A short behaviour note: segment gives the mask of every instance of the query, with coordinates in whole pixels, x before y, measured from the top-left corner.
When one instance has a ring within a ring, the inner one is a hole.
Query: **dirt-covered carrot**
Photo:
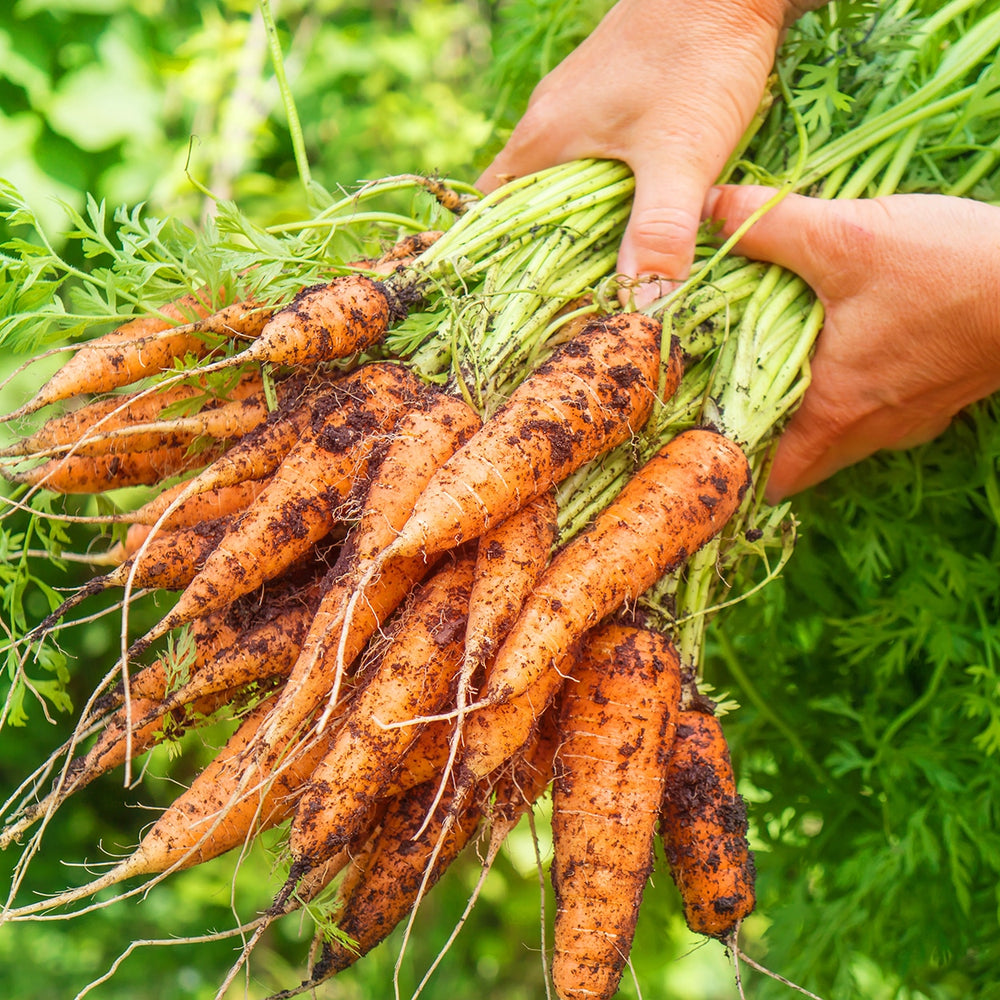
[[[126,395],[104,397],[49,419],[35,431],[4,449],[0,455],[39,457],[71,450],[75,456],[135,451],[142,447],[155,447],[170,444],[188,443],[200,434],[232,438],[235,419],[242,409],[231,404],[252,404],[243,413],[251,417],[258,413],[264,400],[262,378],[253,372],[237,380],[234,385],[213,389],[205,385],[178,384],[159,390],[146,389]],[[206,423],[191,422],[189,417],[196,414]]]
[[[246,781],[244,753],[272,706],[268,698],[247,715],[219,753],[151,826],[133,852],[112,869],[91,882],[40,901],[9,910],[6,919],[20,920],[72,903],[135,876],[155,874],[192,867],[240,845],[259,832],[287,819],[305,782],[326,749],[329,733],[320,740],[308,736],[273,747],[268,757],[258,762],[250,779]]]
[[[332,392],[312,426],[301,436],[252,505],[230,529],[154,632],[160,634],[230,602],[280,574],[329,532],[343,515],[341,508],[357,482],[363,478],[378,435],[387,431],[423,391],[422,383],[397,364],[374,364],[366,366]]]
[[[431,781],[402,795],[390,803],[379,827],[362,853],[352,861],[338,890],[336,927],[352,944],[324,936],[322,950],[311,970],[310,978],[296,988],[274,994],[271,1000],[295,996],[315,986],[348,967],[382,941],[409,912],[419,894],[434,884],[475,834],[482,812],[482,797],[473,796],[457,816],[450,813],[451,801],[446,797],[426,822],[436,794],[436,782]],[[436,849],[433,867],[425,879],[426,868]],[[441,839],[443,826],[450,817],[448,828]]]
[[[551,873],[556,899],[553,981],[560,1000],[608,999],[615,993],[630,952],[642,894],[653,864],[653,846],[681,691],[679,658],[671,642],[660,633],[612,624],[590,631],[583,641],[573,684],[564,691],[561,715],[562,742],[557,754],[553,798],[553,858]]]
[[[228,517],[213,521],[203,522],[189,528],[180,528],[162,532],[150,540],[144,552],[125,559],[113,571],[89,581],[81,587],[32,630],[33,634],[47,632],[71,609],[87,598],[105,590],[125,586],[134,570],[133,587],[145,590],[181,590],[193,580],[228,528]],[[125,548],[116,546],[113,552],[125,553]]]
[[[482,430],[438,472],[419,499],[410,518],[384,557],[443,551],[479,535],[552,487],[584,463],[629,438],[647,420],[654,403],[660,364],[661,323],[639,314],[622,314],[592,321],[578,337],[563,346],[548,362],[531,375],[484,425]],[[666,393],[672,393],[681,375],[680,349],[668,355]]]
[[[331,844],[347,842],[357,831],[358,823],[392,780],[394,768],[420,733],[419,725],[391,726],[437,712],[445,702],[461,661],[466,616],[474,566],[474,555],[466,552],[446,561],[404,607],[383,656],[355,700],[327,755],[315,770],[296,811],[290,834],[290,848],[295,859],[293,877],[313,866],[316,855]]]
[[[287,677],[296,659],[314,613],[319,587],[315,585],[297,592],[275,609],[272,617],[245,629],[228,644],[195,668],[189,679],[165,692],[156,710],[163,712],[173,711],[195,700],[219,691],[229,690],[254,682]]]
[[[404,237],[382,254],[374,264],[374,270],[385,270],[394,269],[402,262],[409,262],[434,245],[443,233],[437,230],[427,230],[422,232],[414,233]]]
[[[405,315],[405,306],[386,284],[359,274],[339,276],[327,283],[304,289],[286,306],[274,314],[254,342],[233,358],[231,363],[265,362],[277,365],[304,366],[351,356],[381,341],[393,321]]]
[[[536,732],[540,719],[566,683],[572,683],[576,657],[573,649],[559,661],[547,664],[540,675],[520,693],[507,699],[479,705],[467,716],[462,735],[462,749],[457,772],[459,784],[469,786],[485,778],[523,749]],[[486,681],[488,688],[490,672]]]
[[[449,780],[463,739],[467,710],[474,683],[480,683],[482,672],[511,628],[528,596],[548,562],[557,532],[557,510],[554,495],[548,492],[485,533],[479,540],[473,586],[470,597],[463,661],[456,683],[455,714],[448,758],[440,777],[441,784]]]
[[[405,596],[410,588],[432,568],[423,558],[398,561],[369,583],[346,621],[358,565],[387,545],[410,512],[414,500],[433,473],[481,424],[475,412],[459,398],[429,390],[402,416],[380,450],[380,456],[374,463],[359,519],[349,535],[340,556],[324,583],[325,591],[298,660],[267,729],[271,737],[299,724],[325,696],[337,701],[337,691],[344,669],[351,664],[373,631]]]
[[[207,447],[193,447],[189,444],[159,447],[147,450],[130,451],[119,454],[85,455],[71,455],[49,459],[26,470],[18,471],[0,468],[0,474],[13,483],[32,486],[63,494],[86,494],[101,493],[132,486],[158,484],[171,477],[206,465],[222,453],[224,446],[220,443],[209,443]]]
[[[667,572],[678,568],[690,555],[717,534],[736,511],[749,484],[749,464],[739,447],[723,436],[708,429],[692,429],[677,436],[640,469],[613,502],[598,517],[591,528],[574,539],[557,554],[529,598],[517,622],[498,653],[482,699],[503,700],[524,691],[537,676],[565,654],[586,631],[627,602],[635,599]]]
[[[188,488],[189,481],[182,481],[164,490],[152,501],[135,510],[110,517],[109,521],[150,527],[159,522],[160,529],[191,527],[200,523],[243,512],[267,486],[267,479],[258,479],[216,488],[190,496],[161,522],[160,517],[170,504]]]
[[[193,497],[215,490],[265,479],[276,470],[315,415],[319,398],[313,397],[293,406],[278,409],[262,424],[236,442],[222,455],[203,470],[183,483],[182,487],[176,490],[165,491],[143,506],[141,517],[137,518],[140,523],[155,524],[173,505],[177,509]]]
[[[243,436],[266,419],[270,411],[263,390],[256,394],[204,409],[195,414],[135,423],[109,430],[96,430],[69,444],[47,449],[44,454],[71,452],[73,456],[114,455],[152,449],[191,447],[200,441],[228,441]]]
[[[155,699],[134,698],[130,707],[145,718],[143,722],[133,725],[121,709],[110,717],[90,750],[70,761],[68,769],[48,794],[24,807],[0,832],[0,848],[5,848],[17,840],[35,823],[55,810],[73,794],[129,760],[135,760],[163,739],[176,739],[188,731],[204,724],[236,695],[236,691],[225,691],[195,700],[184,710],[164,714],[159,712]]]
[[[746,805],[737,791],[728,746],[718,718],[703,711],[685,711],[678,715],[676,735],[667,771],[661,814],[661,832],[671,872],[681,894],[687,924],[694,932],[721,939],[727,939],[755,906],[755,865],[747,840],[748,823]]]
[[[164,335],[175,323],[184,323],[195,317],[202,318],[212,312],[206,298],[191,294],[165,305],[159,310],[162,316],[152,315],[137,317],[114,330],[83,345],[41,388],[34,398],[2,419],[9,420],[31,413],[47,405],[84,393],[104,393],[173,366],[174,358],[190,353],[202,356],[208,349],[205,340],[186,332],[176,336]]]

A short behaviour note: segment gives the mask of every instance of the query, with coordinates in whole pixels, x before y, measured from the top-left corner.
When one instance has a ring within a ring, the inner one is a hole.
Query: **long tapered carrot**
[[[296,594],[274,617],[246,629],[192,672],[190,679],[165,693],[156,708],[160,713],[173,711],[198,698],[253,682],[277,678],[286,678],[295,662],[315,610],[318,587],[314,585]]]
[[[71,451],[74,456],[114,455],[168,447],[192,447],[199,439],[229,441],[242,436],[264,421],[270,412],[263,390],[257,394],[210,408],[206,408],[195,414],[165,419],[155,419],[103,431],[86,434],[77,441],[45,450],[44,454],[57,455]],[[32,457],[42,457],[37,451]]]
[[[695,932],[724,940],[755,907],[755,866],[747,840],[747,812],[745,803],[737,791],[728,746],[718,718],[701,711],[685,711],[678,716],[677,732],[665,780],[661,829],[668,863],[681,895],[686,923]]]
[[[389,728],[392,723],[406,721],[437,711],[446,699],[461,661],[466,614],[474,567],[474,555],[463,553],[446,562],[407,603],[377,667],[356,698],[329,751],[315,770],[294,816],[288,844],[295,860],[293,876],[312,868],[315,856],[331,844],[344,843],[356,833],[359,822],[392,779],[395,766],[420,733],[419,725]]]
[[[270,699],[261,702],[242,722],[217,755],[151,826],[133,852],[108,872],[86,884],[33,903],[8,910],[4,916],[10,920],[21,920],[78,901],[132,877],[185,869],[208,860],[244,843],[249,837],[288,818],[305,782],[327,747],[330,733],[319,739],[306,734],[299,740],[288,740],[272,748],[270,755],[258,762],[249,781],[245,780],[244,752],[271,708]]]
[[[78,725],[77,732],[84,732],[95,726],[100,727],[95,744],[85,753],[67,762],[50,792],[38,800],[27,804],[0,830],[0,849],[5,848],[41,817],[52,812],[74,791],[83,787],[110,768],[122,763],[126,752],[136,756],[148,747],[148,740],[157,736],[157,726],[150,726],[147,733],[139,733],[136,721],[144,714],[154,713],[167,690],[172,671],[177,668],[177,661],[168,662],[168,657],[161,657],[141,669],[129,682],[130,708],[128,712],[107,713],[121,705],[125,699],[125,681],[120,681],[116,687],[95,699],[87,718]],[[237,637],[238,631],[220,615],[193,622],[191,633],[191,660],[184,664],[187,669],[196,671],[203,662]],[[206,703],[199,708],[217,708]],[[74,740],[68,752],[73,753]],[[117,759],[113,753],[122,754]]]
[[[221,409],[225,412],[236,413],[229,405],[254,400],[263,402],[263,381],[258,372],[241,376],[233,385],[211,387],[204,381],[200,384],[172,384],[161,390],[149,388],[123,395],[105,396],[48,419],[42,426],[1,451],[1,457],[29,456],[34,457],[71,451],[74,455],[95,454],[136,450],[140,446],[157,446],[141,440],[141,433],[156,432],[158,444],[179,443],[168,441],[162,431],[170,425],[183,432],[185,416]],[[208,434],[211,430],[191,425],[185,439],[189,440],[199,433]],[[280,397],[284,385],[277,383],[274,391]],[[179,425],[168,419],[172,416],[180,420]],[[217,421],[215,430],[222,429]]]
[[[87,598],[105,590],[125,586],[134,572],[133,586],[146,590],[180,590],[189,585],[226,532],[229,519],[222,518],[214,521],[203,522],[188,528],[180,528],[160,533],[157,537],[150,539],[145,550],[124,560],[110,572],[87,582],[68,598],[31,631],[33,635],[49,632],[67,612]],[[124,555],[124,546],[119,550],[117,545],[114,550]]]
[[[378,434],[386,431],[423,391],[423,383],[399,365],[372,363],[332,390],[318,417],[290,451],[254,503],[220,541],[197,576],[153,632],[159,636],[185,622],[224,605],[279,574],[329,532],[342,515],[340,509],[359,479],[363,478]]]
[[[559,1000],[609,999],[617,990],[630,951],[643,890],[653,866],[653,847],[681,691],[679,656],[667,637],[647,630],[612,624],[590,631],[583,641],[574,684],[564,692],[553,798],[553,858],[551,873],[556,899],[553,980]]]
[[[517,618],[525,601],[548,563],[557,532],[557,509],[554,496],[551,492],[538,498],[484,534],[478,542],[475,573],[470,598],[463,660],[456,683],[455,714],[448,757],[439,777],[441,790],[450,778],[463,739],[467,710],[473,683],[491,659]]]
[[[189,487],[189,481],[182,481],[164,490],[152,501],[135,510],[110,517],[108,521],[151,527],[159,522],[160,530],[194,526],[202,522],[241,513],[263,492],[267,484],[267,479],[256,479],[212,489],[191,495],[161,521],[161,514]]]
[[[346,872],[338,892],[339,911],[336,926],[352,944],[324,937],[320,955],[310,971],[310,978],[295,988],[274,994],[270,1000],[292,997],[310,989],[351,965],[385,938],[410,910],[419,894],[434,884],[475,834],[483,809],[481,797],[472,797],[456,816],[452,814],[450,799],[443,800],[427,822],[436,792],[435,782],[429,782],[405,793],[390,803],[380,825],[361,854],[355,858]],[[449,817],[451,821],[441,840],[442,827]],[[425,870],[433,855],[433,866],[429,874]]]
[[[0,474],[13,483],[38,487],[62,494],[86,494],[101,493],[130,486],[155,485],[171,477],[206,465],[223,452],[224,446],[220,443],[210,443],[206,448],[193,448],[186,443],[118,454],[86,455],[71,455],[49,459],[27,470],[19,471],[0,469]]]
[[[192,294],[160,307],[161,316],[152,315],[137,317],[112,331],[81,346],[69,361],[47,381],[33,398],[16,410],[4,416],[3,420],[17,419],[50,404],[84,393],[107,392],[173,365],[174,358],[190,353],[200,355],[208,350],[207,341],[188,332],[175,335],[164,335],[172,326],[171,320],[183,323],[193,316],[202,318],[212,311],[205,298]]]
[[[378,625],[402,601],[408,590],[432,568],[423,558],[400,561],[388,567],[366,587],[359,602],[349,608],[358,566],[387,545],[412,509],[413,501],[435,470],[481,425],[478,415],[459,398],[429,390],[394,427],[373,470],[358,521],[349,535],[340,558],[328,575],[323,596],[299,658],[266,729],[269,739],[299,724],[324,697],[336,704],[342,675]]]
[[[664,574],[675,569],[721,530],[739,506],[750,481],[749,463],[738,446],[720,433],[705,429],[692,429],[677,436],[640,469],[613,502],[597,518],[591,529],[575,538],[557,554],[539,582],[499,652],[482,700],[503,700],[524,691],[538,675],[567,652],[573,643],[605,616],[638,597]]]
[[[522,816],[529,812],[551,781],[554,773],[555,754],[560,742],[557,703],[553,703],[542,717],[536,730],[519,753],[480,787],[489,789],[492,800],[484,810],[489,826],[489,838],[484,851],[480,851],[481,865],[480,876],[469,894],[465,909],[453,928],[451,934],[424,975],[414,995],[418,995],[443,958],[467,920],[477,900],[487,877],[503,844]],[[460,817],[462,807],[473,793],[473,787],[459,784],[450,794],[449,813],[442,825],[442,830],[450,830],[452,822]],[[412,928],[416,914],[412,910],[407,935]]]
[[[278,409],[261,425],[239,440],[222,455],[203,470],[183,483],[182,487],[175,491],[165,491],[143,506],[141,523],[156,524],[173,506],[177,509],[193,497],[210,491],[264,479],[273,474],[315,415],[316,408],[322,396],[309,398],[296,405]]]
[[[435,553],[476,537],[552,487],[584,463],[629,438],[646,421],[654,405],[660,362],[661,323],[639,314],[622,314],[595,320],[515,390],[506,404],[485,423],[482,430],[437,473],[418,501],[409,520],[382,559],[421,552]],[[680,351],[676,344],[667,358],[665,383],[668,396],[677,387],[682,367]]]

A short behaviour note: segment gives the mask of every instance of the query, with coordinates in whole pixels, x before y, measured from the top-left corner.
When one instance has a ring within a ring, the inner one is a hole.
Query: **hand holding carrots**
[[[825,308],[825,321],[812,364],[812,383],[781,439],[767,486],[772,501],[805,488],[882,448],[903,448],[927,441],[942,432],[959,409],[1000,389],[1000,308],[995,291],[1000,285],[1000,208],[968,199],[938,195],[899,195],[863,200],[821,200],[791,194],[754,224],[738,245],[738,252],[794,270],[813,288]],[[775,192],[768,188],[723,186],[712,192],[705,211],[723,224],[722,235],[730,234]]]
[[[478,187],[490,191],[511,175],[519,176],[580,157],[616,158],[628,164],[636,178],[635,198],[629,224],[619,252],[618,271],[632,277],[685,278],[692,262],[701,204],[758,107],[782,32],[810,4],[785,0],[744,0],[734,3],[705,4],[699,0],[620,0],[586,41],[542,80],[534,92],[527,111],[504,148],[479,179]],[[659,281],[638,285],[635,300],[642,306],[660,295]]]

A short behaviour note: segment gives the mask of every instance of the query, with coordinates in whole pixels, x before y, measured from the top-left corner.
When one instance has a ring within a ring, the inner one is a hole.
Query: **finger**
[[[702,205],[710,180],[693,171],[685,173],[675,169],[675,164],[663,162],[662,153],[657,160],[634,165],[635,191],[630,217],[619,252],[618,272],[640,282],[634,289],[634,299],[639,309],[649,304],[688,276],[693,259]]]
[[[829,461],[837,436],[837,428],[832,422],[812,412],[810,404],[810,393],[807,392],[800,407],[781,434],[768,477],[764,495],[768,503],[774,504],[821,481],[826,477],[821,473]]]
[[[822,235],[824,230],[836,225],[838,218],[836,208],[832,202],[790,193],[760,215],[741,237],[736,247],[738,252],[751,258],[777,264],[795,272],[814,288],[820,284],[825,270],[817,256],[816,248],[829,244]],[[755,214],[764,209],[777,193],[775,188],[750,185],[719,185],[708,192],[703,210],[704,216],[720,223],[720,236],[727,238]]]
[[[906,449],[932,440],[945,431],[953,419],[947,411],[927,414],[919,410],[901,413],[888,409],[877,410],[848,424],[816,412],[807,393],[802,404],[780,437],[765,491],[766,500],[772,504],[821,482],[843,469],[884,449]]]

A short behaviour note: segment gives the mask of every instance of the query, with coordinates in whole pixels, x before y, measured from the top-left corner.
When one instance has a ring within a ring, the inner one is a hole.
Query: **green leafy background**
[[[710,632],[706,680],[741,704],[726,720],[743,791],[750,801],[759,871],[760,908],[744,927],[743,947],[759,961],[831,1000],[989,1000],[1000,996],[1000,704],[998,412],[992,400],[970,409],[933,445],[868,460],[797,500],[801,539],[784,576],[753,599],[728,610]],[[17,185],[52,234],[67,226],[60,200],[82,209],[84,191],[112,204],[146,202],[156,214],[197,223],[211,207],[190,178],[267,224],[301,212],[303,198],[255,4],[180,0],[21,0],[0,9],[0,175]],[[473,180],[526,102],[532,86],[596,21],[606,4],[519,0],[496,4],[437,0],[401,2],[283,2],[276,11],[314,175],[328,189],[399,171],[436,172]],[[7,996],[46,1000],[74,996],[134,940],[205,933],[270,902],[269,853],[263,845],[240,862],[261,876],[238,881],[239,899],[230,898],[234,857],[176,877],[150,894],[68,923],[23,924],[0,929],[0,978]],[[423,996],[529,999],[545,995],[539,947],[539,884],[530,832],[520,827],[456,945]],[[90,844],[92,861],[133,841],[149,814],[131,804],[164,805],[199,764],[196,743],[182,755],[156,755],[139,790],[122,792],[120,777],[110,776],[64,806],[32,868],[32,885],[50,888],[78,874],[61,866]],[[684,930],[675,893],[662,866],[644,902],[633,958],[642,997],[719,1000],[738,996],[728,959],[717,944],[701,942]],[[141,948],[94,997],[209,998],[233,956],[231,942]],[[429,897],[403,972],[408,983],[427,967],[461,910],[479,869],[471,855]],[[257,997],[298,980],[310,932],[291,919],[277,925],[255,954],[250,982],[235,984],[229,995]],[[37,704],[26,704],[29,725],[0,732],[0,789],[12,788],[65,734],[71,713],[47,722]],[[117,632],[98,623],[66,637],[68,695],[78,707],[112,655]],[[317,992],[322,998],[389,997],[395,941]],[[816,69],[815,128],[835,122],[836,78]],[[744,969],[744,988],[751,997],[793,996],[789,989]],[[27,396],[39,377],[34,368],[2,390],[3,410]],[[82,576],[69,565],[39,569],[49,586],[70,586]],[[0,552],[0,589],[24,587]],[[543,855],[547,846],[544,809],[537,819]],[[640,995],[627,975],[620,995]],[[44,665],[53,678],[66,668],[57,661]]]

